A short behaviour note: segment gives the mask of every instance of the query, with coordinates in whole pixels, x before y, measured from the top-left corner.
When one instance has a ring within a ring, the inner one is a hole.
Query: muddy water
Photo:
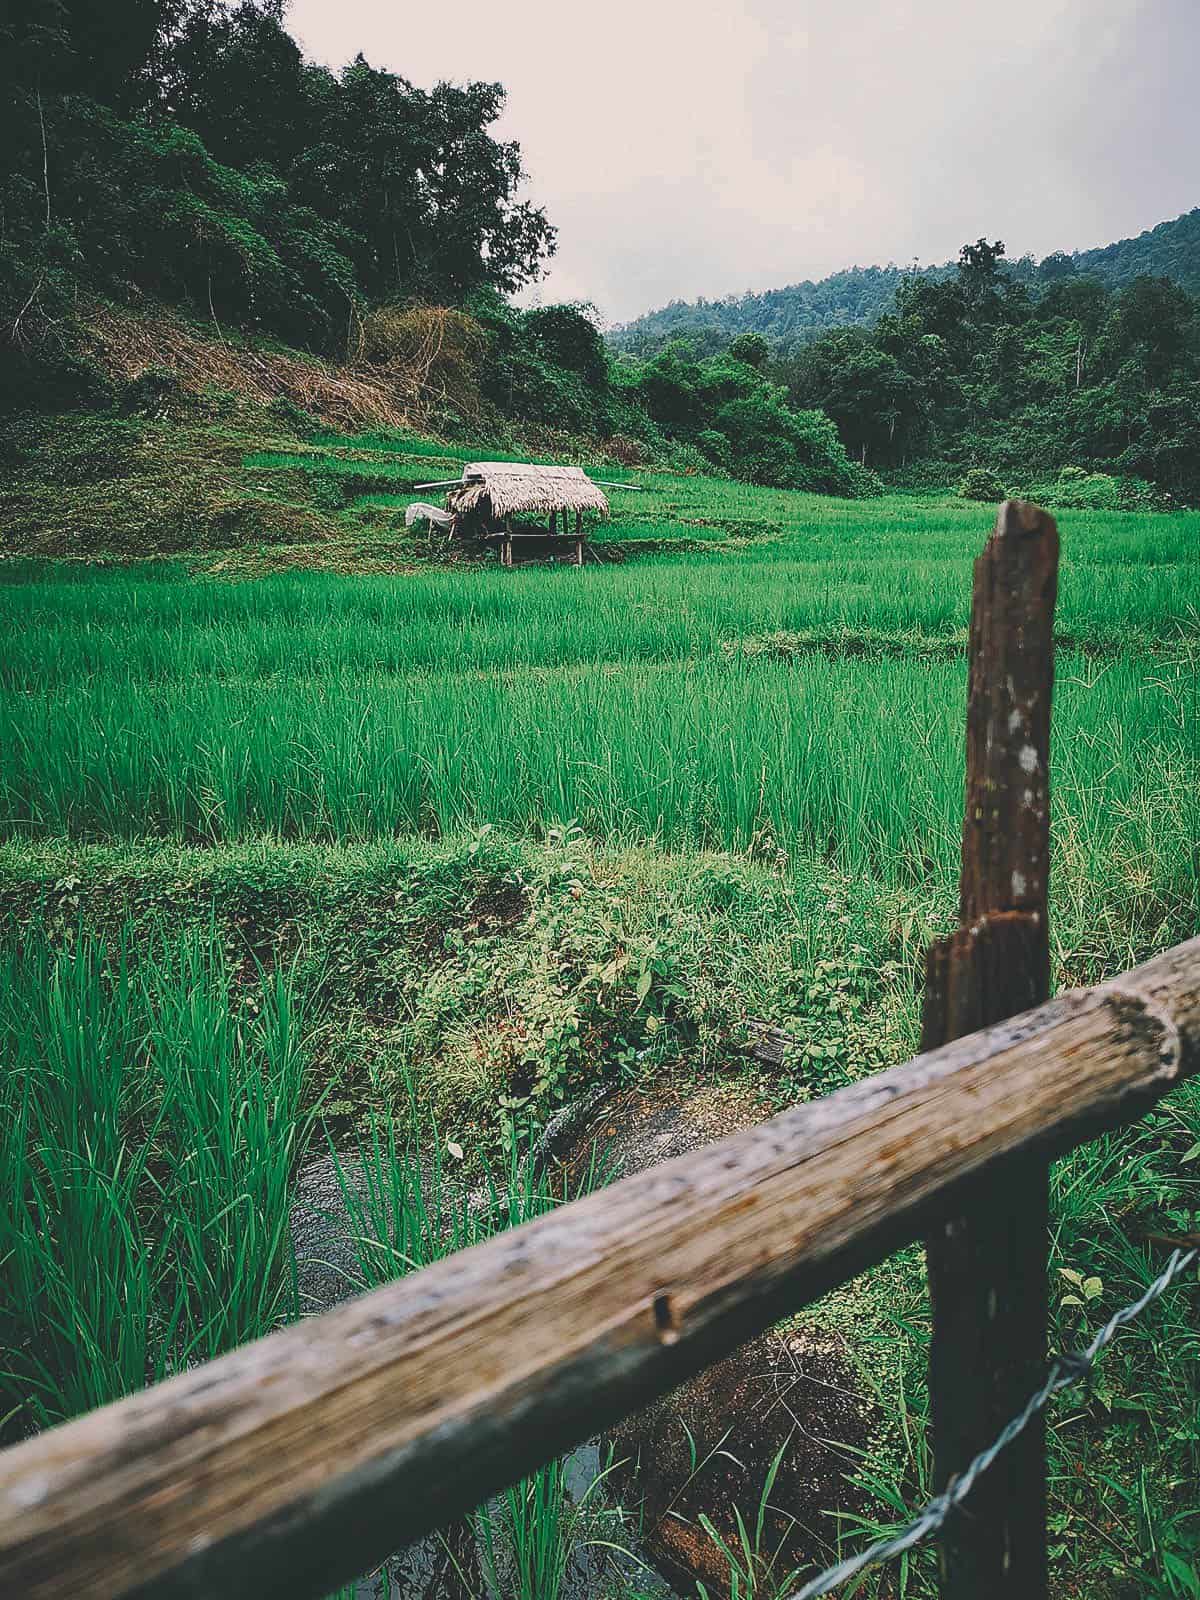
[[[567,1574],[558,1600],[675,1600],[676,1594],[638,1551],[636,1533],[628,1518],[619,1526],[600,1486],[592,1488],[605,1463],[598,1441],[578,1447],[566,1460],[565,1492],[574,1507],[583,1504]],[[328,1157],[313,1162],[300,1173],[291,1221],[303,1313],[309,1315],[325,1310],[360,1291],[357,1261],[337,1175]],[[452,1535],[453,1562],[441,1537],[431,1536],[397,1553],[375,1572],[360,1579],[354,1588],[355,1600],[509,1600],[507,1583],[498,1589],[487,1581],[481,1552],[461,1523]],[[504,1517],[499,1500],[489,1505],[495,1529],[503,1527]],[[454,1576],[455,1561],[462,1576]]]
[[[595,1503],[600,1515],[580,1525],[558,1600],[678,1600],[677,1594],[639,1553],[632,1529],[607,1523],[594,1483],[602,1468],[602,1453],[598,1441],[579,1446],[566,1460],[566,1492],[575,1506],[586,1497],[585,1513]],[[501,1571],[499,1588],[483,1573],[482,1551],[466,1556],[460,1547],[455,1553],[467,1579],[454,1576],[444,1546],[437,1536],[431,1536],[391,1557],[380,1570],[357,1581],[354,1600],[509,1600],[511,1590]],[[488,1505],[496,1527],[503,1527],[502,1505],[497,1499]],[[503,1564],[504,1554],[498,1543],[498,1562]]]

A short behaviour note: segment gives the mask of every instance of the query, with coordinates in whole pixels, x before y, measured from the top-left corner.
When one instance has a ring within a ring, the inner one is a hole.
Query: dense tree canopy
[[[1003,245],[980,241],[964,248],[957,271],[947,279],[912,278],[901,287],[895,311],[881,316],[873,329],[842,329],[823,336],[771,369],[796,406],[821,407],[835,420],[849,452],[870,464],[888,469],[925,457],[994,468],[1019,485],[1074,467],[1148,480],[1179,499],[1200,499],[1200,306],[1183,288],[1163,278],[1138,276],[1116,292],[1055,262],[1038,285],[1003,271]]]
[[[117,0],[102,9],[81,0],[16,0],[0,27],[4,121],[0,163],[0,313],[15,314],[30,295],[49,297],[64,275],[110,292],[134,285],[326,350],[346,326],[349,302],[422,296],[452,303],[482,285],[509,292],[534,279],[553,248],[554,233],[542,210],[517,197],[523,175],[519,147],[491,136],[505,98],[499,84],[439,85],[427,92],[359,57],[338,73],[307,61],[284,27],[280,0]]]
[[[614,347],[645,357],[675,339],[685,338],[700,355],[714,354],[742,332],[764,335],[778,355],[795,354],[805,343],[833,328],[874,325],[880,316],[895,310],[897,295],[913,276],[941,281],[954,276],[954,265],[920,269],[892,266],[850,267],[815,282],[808,280],[777,289],[688,302],[674,301],[631,322],[610,335]],[[1166,277],[1194,295],[1200,295],[1200,212],[1199,208],[1131,239],[1073,254],[1057,251],[1037,263],[1029,257],[1003,262],[1003,274],[1038,291],[1064,277],[1086,277],[1110,289],[1122,288],[1140,276]]]

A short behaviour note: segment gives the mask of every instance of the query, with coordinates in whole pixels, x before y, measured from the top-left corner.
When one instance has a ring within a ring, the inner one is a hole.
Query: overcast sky
[[[357,52],[427,88],[437,80],[498,79],[510,95],[500,133],[520,141],[532,196],[560,229],[558,253],[538,297],[593,300],[607,321],[624,320],[670,300],[779,286],[856,264],[946,260],[981,233],[1005,239],[1010,255],[1089,247],[1133,234],[1200,204],[1200,0],[761,0],[706,6],[702,0],[612,0],[583,8],[560,0],[421,0],[293,0],[287,22],[311,56],[339,66]]]

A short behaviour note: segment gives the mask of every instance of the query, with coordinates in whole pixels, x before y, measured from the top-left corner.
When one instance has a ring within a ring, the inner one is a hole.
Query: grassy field
[[[504,1171],[530,1130],[596,1079],[728,1090],[764,1113],[900,1059],[914,1047],[921,947],[952,915],[960,822],[969,566],[989,530],[988,508],[898,497],[856,505],[690,477],[642,474],[645,491],[618,496],[602,559],[582,570],[422,564],[402,577],[288,570],[252,579],[213,556],[130,567],[13,563],[0,570],[0,920],[0,1038],[16,1070],[0,1081],[1,1418],[8,1438],[74,1413],[300,1314],[286,1225],[295,1173],[306,1151],[360,1146],[379,1186],[359,1221],[361,1282],[378,1282],[462,1240],[451,1214],[430,1219],[449,1139],[474,1174]],[[1053,944],[1057,982],[1092,982],[1200,929],[1200,516],[1064,515],[1054,746]],[[1200,1529],[1188,1487],[1200,1465],[1194,1287],[1157,1305],[1108,1359],[1091,1398],[1061,1403],[1053,1418],[1055,1592],[1120,1597],[1200,1594]],[[1056,1167],[1055,1340],[1067,1345],[1150,1278],[1144,1233],[1194,1225],[1200,1102],[1189,1090],[1134,1130],[1093,1143]],[[867,1479],[883,1524],[928,1488],[921,1378],[928,1319],[919,1255],[909,1251],[811,1312],[847,1341],[883,1419]],[[364,506],[386,519],[420,482],[490,450],[371,436],[249,458],[261,480],[317,468],[348,479],[345,528]],[[480,1538],[503,1596],[561,1594],[575,1525],[552,1470],[494,1509]],[[747,1016],[790,1028],[796,1061],[766,1078],[737,1052]],[[470,1224],[485,1231],[555,1201],[548,1189]],[[928,1559],[910,1568],[907,1593],[927,1593]],[[765,1571],[749,1592],[774,1600]]]

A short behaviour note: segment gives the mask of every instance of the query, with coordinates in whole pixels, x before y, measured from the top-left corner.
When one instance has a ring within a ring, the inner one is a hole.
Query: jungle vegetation
[[[768,486],[863,497],[893,487],[965,486],[967,493],[1034,492],[1053,503],[1135,508],[1200,500],[1200,319],[1190,289],[1200,287],[1200,212],[1104,251],[1009,263],[1000,241],[965,245],[957,265],[922,274],[877,267],[721,306],[699,318],[656,316],[643,340],[604,340],[594,308],[577,304],[518,309],[508,297],[537,280],[555,249],[555,227],[525,195],[521,148],[493,136],[505,95],[499,83],[438,84],[428,91],[358,56],[338,72],[307,60],[285,27],[284,0],[120,0],[102,15],[80,0],[18,0],[0,26],[0,388],[9,410],[120,412],[129,399],[90,358],[77,330],[97,302],[168,303],[224,338],[227,330],[329,359],[400,374],[424,422],[449,437],[504,422],[612,443],[618,460],[666,459]],[[425,337],[417,309],[451,309],[439,326],[442,379],[413,384],[411,367]],[[779,309],[799,294],[820,306],[798,318]]]

